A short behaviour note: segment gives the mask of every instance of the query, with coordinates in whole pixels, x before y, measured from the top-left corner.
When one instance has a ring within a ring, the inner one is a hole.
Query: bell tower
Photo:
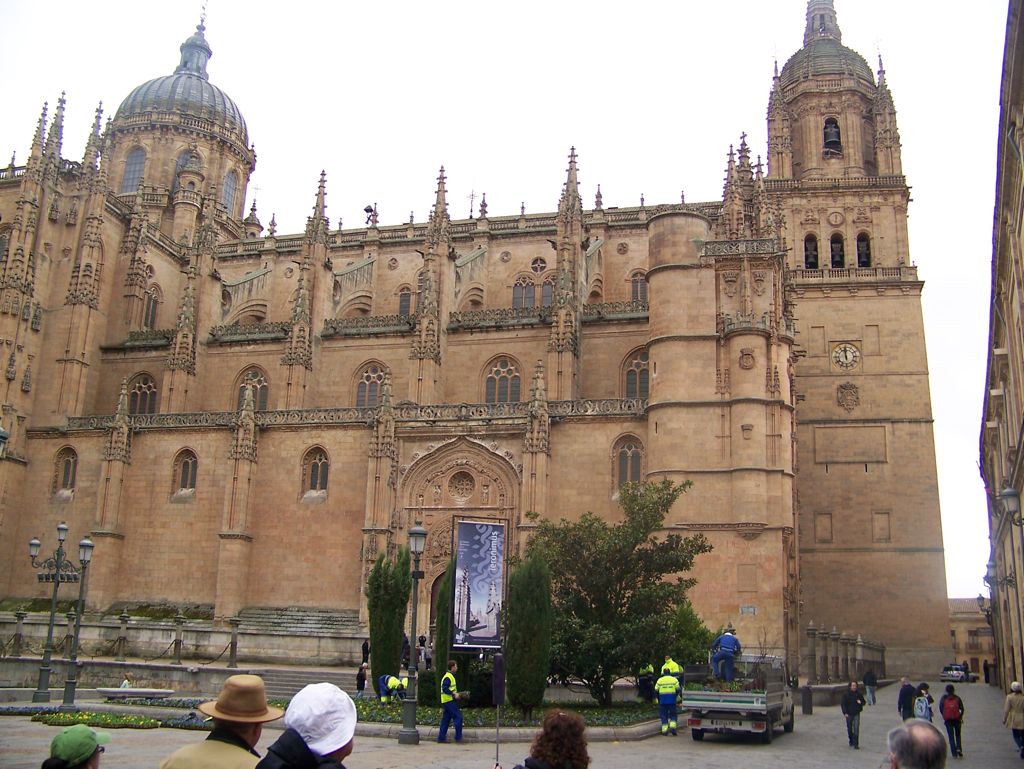
[[[856,625],[864,637],[885,643],[891,669],[923,672],[940,668],[948,647],[944,562],[921,297],[923,286],[909,253],[907,218],[910,190],[903,175],[895,107],[880,61],[877,79],[862,55],[844,45],[833,0],[809,0],[802,46],[774,76],[768,106],[769,168],[764,188],[782,210],[796,325],[797,497],[803,621],[841,629]]]

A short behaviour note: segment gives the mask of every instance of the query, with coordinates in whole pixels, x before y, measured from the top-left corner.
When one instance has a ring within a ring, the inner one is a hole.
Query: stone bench
[[[105,697],[111,699],[142,698],[159,699],[173,696],[175,694],[174,690],[164,689],[133,687],[111,687],[107,688],[97,688],[96,692]]]

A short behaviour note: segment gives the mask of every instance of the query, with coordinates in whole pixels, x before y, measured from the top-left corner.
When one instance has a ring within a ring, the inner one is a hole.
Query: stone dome
[[[794,85],[801,80],[812,77],[831,75],[850,75],[870,86],[875,84],[873,72],[863,56],[832,38],[824,37],[813,40],[795,53],[785,64],[780,75],[781,84],[784,89]]]
[[[193,34],[181,46],[181,61],[173,74],[153,79],[135,88],[122,102],[115,115],[115,121],[121,121],[134,115],[156,111],[176,112],[213,121],[226,132],[238,136],[243,146],[248,147],[248,136],[246,123],[237,105],[224,91],[209,82],[206,66],[212,52],[204,36],[205,27],[200,23]]]

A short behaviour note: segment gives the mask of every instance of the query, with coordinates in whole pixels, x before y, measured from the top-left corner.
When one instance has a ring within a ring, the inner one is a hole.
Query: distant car
[[[973,682],[978,680],[978,676],[963,665],[959,664],[951,664],[944,667],[940,677],[940,681],[955,682]]]

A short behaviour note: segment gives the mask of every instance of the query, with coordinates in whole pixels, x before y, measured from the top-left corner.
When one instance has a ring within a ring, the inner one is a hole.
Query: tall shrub
[[[551,600],[551,577],[547,562],[533,550],[510,576],[508,589],[505,652],[507,691],[510,704],[520,709],[525,717],[529,718],[533,709],[542,704],[550,668],[550,651],[553,614]]]
[[[379,555],[368,578],[366,590],[369,619],[371,653],[370,664],[373,689],[379,696],[378,679],[383,674],[399,675],[401,662],[403,629],[411,587],[410,554],[408,548],[400,547],[393,561],[383,553]]]

